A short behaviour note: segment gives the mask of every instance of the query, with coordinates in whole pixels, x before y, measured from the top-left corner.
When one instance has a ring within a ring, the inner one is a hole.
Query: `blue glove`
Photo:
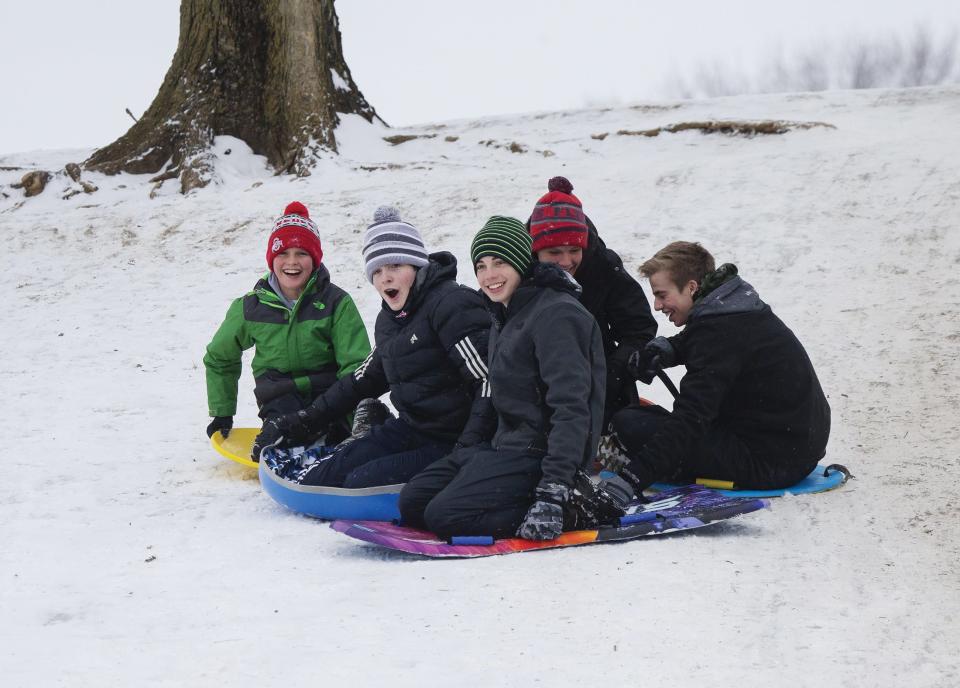
[[[676,364],[676,353],[670,341],[665,337],[659,336],[647,343],[643,349],[633,352],[628,359],[627,366],[629,372],[636,379],[650,385],[659,370],[671,367]]]
[[[534,501],[517,530],[517,535],[521,538],[529,540],[551,540],[556,538],[563,532],[563,505],[569,497],[569,487],[560,483],[547,483],[536,488]]]

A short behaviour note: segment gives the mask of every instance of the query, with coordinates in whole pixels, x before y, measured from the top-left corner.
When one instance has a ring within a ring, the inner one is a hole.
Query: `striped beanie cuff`
[[[401,220],[399,211],[391,206],[381,206],[374,212],[374,221],[367,229],[362,250],[367,279],[372,283],[374,272],[385,264],[408,264],[420,268],[428,264],[428,255],[419,231],[413,226]]]
[[[530,233],[532,237],[534,252],[557,246],[576,246],[587,248],[588,230],[585,217],[580,200],[572,194],[573,185],[565,177],[554,177],[548,181],[548,193],[539,199],[530,218]]]
[[[515,218],[502,216],[493,216],[487,220],[483,227],[476,235],[471,244],[471,258],[475,269],[478,259],[489,256],[500,258],[509,264],[522,276],[526,274],[532,262],[531,238],[524,224]]]

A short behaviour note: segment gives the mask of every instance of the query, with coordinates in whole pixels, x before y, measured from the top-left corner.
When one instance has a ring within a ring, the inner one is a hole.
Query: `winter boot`
[[[351,438],[356,439],[367,434],[373,426],[383,424],[388,418],[392,418],[393,416],[388,407],[378,399],[374,398],[367,398],[360,401],[357,405],[351,431]]]
[[[602,436],[599,446],[597,459],[602,469],[614,473],[618,473],[631,461],[624,448],[615,432],[610,433]]]
[[[607,525],[616,525],[618,519],[625,514],[625,510],[620,504],[617,499],[594,483],[584,470],[578,470],[575,476],[574,485],[569,498],[564,506],[564,530],[575,530],[592,529]]]
[[[601,478],[597,486],[598,492],[606,495],[620,507],[625,510],[632,502],[645,502],[647,501],[642,494],[638,494],[630,483],[619,475],[614,475]]]

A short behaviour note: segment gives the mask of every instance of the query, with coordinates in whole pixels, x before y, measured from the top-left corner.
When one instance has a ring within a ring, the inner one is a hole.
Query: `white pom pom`
[[[400,213],[394,206],[379,206],[374,213],[374,223],[378,224],[386,222],[397,222],[401,221]]]

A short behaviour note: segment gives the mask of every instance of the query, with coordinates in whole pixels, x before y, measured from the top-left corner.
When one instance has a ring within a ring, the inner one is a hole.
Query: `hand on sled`
[[[206,431],[208,438],[212,437],[217,431],[220,431],[223,438],[227,438],[233,426],[233,416],[218,416],[213,418],[213,419],[207,427]]]
[[[298,414],[287,414],[276,416],[268,419],[255,439],[252,447],[251,458],[254,462],[259,462],[261,454],[265,448],[273,446],[292,446],[304,443],[308,434],[307,430]]]
[[[529,540],[551,540],[557,538],[563,531],[563,505],[569,497],[569,488],[559,483],[547,483],[538,487],[535,492],[536,500],[529,509],[517,531],[517,535],[521,538]]]

